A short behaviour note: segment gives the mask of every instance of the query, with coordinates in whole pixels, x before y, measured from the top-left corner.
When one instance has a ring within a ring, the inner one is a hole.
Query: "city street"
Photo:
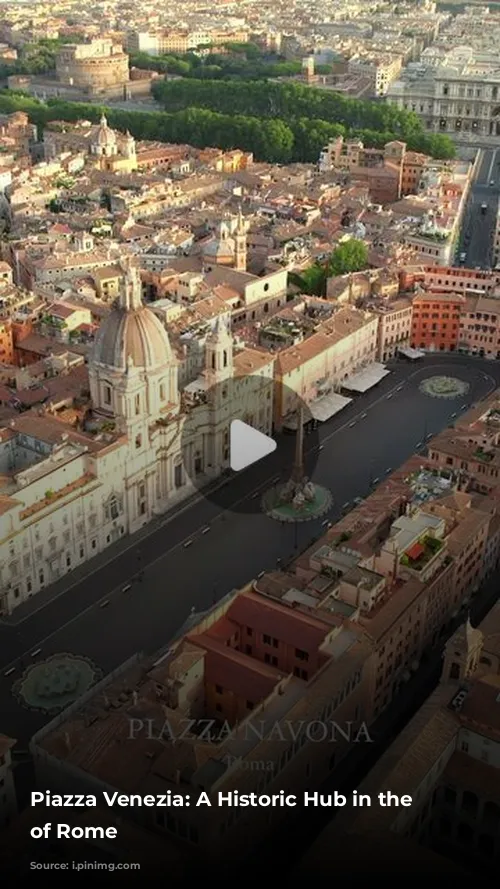
[[[86,656],[107,673],[137,651],[153,652],[169,642],[192,612],[209,608],[215,600],[291,556],[321,532],[321,521],[300,525],[297,533],[292,526],[283,526],[261,514],[226,512],[204,499],[170,520],[166,517],[143,531],[137,540],[132,538],[87,564],[87,576],[68,575],[60,590],[49,591],[30,603],[31,613],[20,612],[0,625],[0,709],[3,715],[1,730],[24,741],[49,718],[41,712],[24,708],[12,695],[12,686],[26,667],[56,653],[69,652]],[[500,385],[500,364],[462,356],[430,355],[414,366],[404,362],[393,365],[393,371],[376,389],[356,401],[320,429],[321,450],[313,480],[329,487],[334,498],[330,521],[356,497],[366,495],[371,484],[384,477],[423,445],[424,440],[444,428],[461,412]],[[242,498],[255,499],[277,473],[283,473],[282,454],[276,453],[276,466],[271,462],[269,479],[263,479],[258,464],[236,478],[227,488],[227,506]],[[470,386],[466,396],[452,400],[427,397],[418,388],[423,379],[440,374],[457,377]],[[142,582],[132,580],[139,569],[145,573]]]
[[[457,248],[456,263],[471,268],[490,268],[492,263],[492,254],[493,238],[498,210],[500,191],[500,149],[484,151],[477,172],[476,178],[471,188],[471,192],[465,213],[459,244]],[[481,206],[484,202],[487,206],[486,214],[482,215]],[[460,262],[460,256],[463,252],[467,255],[465,261]]]

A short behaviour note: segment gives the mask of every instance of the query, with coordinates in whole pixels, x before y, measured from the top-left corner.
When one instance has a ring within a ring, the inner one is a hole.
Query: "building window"
[[[104,403],[108,405],[112,404],[111,403],[111,387],[108,385],[104,385]]]
[[[136,436],[135,441],[135,447],[136,449],[140,449],[142,444],[142,437],[140,434]]]
[[[295,655],[297,659],[304,661],[308,661],[308,656],[309,658],[308,652],[305,651],[300,649],[296,649],[295,651]]]
[[[138,415],[139,415],[140,411],[140,396],[138,393],[135,397],[135,414]]]
[[[216,685],[215,689],[217,694],[223,694],[223,690],[222,686],[218,685]]]

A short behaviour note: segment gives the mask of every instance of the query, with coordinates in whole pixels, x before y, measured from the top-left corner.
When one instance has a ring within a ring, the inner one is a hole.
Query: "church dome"
[[[100,327],[95,340],[93,355],[93,362],[117,369],[124,370],[131,364],[137,368],[156,369],[166,365],[172,361],[172,353],[168,336],[160,321],[152,311],[145,306],[130,311],[118,305],[110,314]]]
[[[142,303],[140,295],[140,280],[136,269],[128,268],[124,279],[122,292],[117,304],[99,328],[94,345],[92,362],[120,370],[125,370],[130,366],[152,370],[158,369],[172,363],[172,352],[167,332],[156,315]]]
[[[105,145],[114,145],[116,142],[116,135],[114,131],[108,126],[106,117],[103,115],[101,119],[99,127],[97,131],[96,138],[97,144],[104,146]]]

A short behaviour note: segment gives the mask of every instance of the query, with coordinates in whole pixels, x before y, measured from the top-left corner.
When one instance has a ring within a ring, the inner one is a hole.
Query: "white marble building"
[[[229,422],[235,418],[246,419],[268,434],[272,427],[273,357],[247,348],[234,353],[232,336],[223,323],[216,326],[207,343],[205,369],[201,377],[181,393],[178,386],[177,363],[171,349],[167,333],[158,317],[142,303],[139,271],[129,264],[125,269],[120,299],[99,330],[89,368],[92,422],[79,432],[49,414],[23,413],[0,432],[0,613],[10,613],[17,605],[65,575],[125,535],[131,534],[193,492],[193,478],[199,486],[219,476],[229,466]]]

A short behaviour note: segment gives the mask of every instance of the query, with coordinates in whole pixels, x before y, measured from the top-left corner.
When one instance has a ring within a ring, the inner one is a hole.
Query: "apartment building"
[[[353,182],[368,185],[372,201],[382,204],[391,203],[398,200],[402,193],[402,182],[407,188],[416,174],[409,175],[409,166],[405,168],[406,144],[398,141],[388,142],[383,149],[366,148],[361,140],[353,139],[344,141],[343,137],[338,137],[323,148],[319,158],[319,169],[323,172],[331,170],[343,170],[348,171]],[[412,169],[416,169],[415,163],[411,162]]]
[[[357,809],[349,807],[327,828],[303,861],[304,872],[320,875],[321,861],[333,847],[363,845],[372,836],[386,849],[390,836],[396,834],[402,862],[414,862],[416,873],[442,874],[452,880],[479,872],[482,878],[495,878],[500,854],[499,834],[500,814],[497,789],[500,764],[500,730],[498,697],[500,686],[500,608],[496,604],[476,630],[468,621],[457,630],[446,645],[440,685],[389,748],[359,787],[357,792],[375,795],[388,789],[399,795],[408,794],[413,800],[410,808],[380,807]]]
[[[296,410],[294,392],[306,403],[310,405],[330,392],[338,389],[357,370],[374,362],[377,352],[378,317],[370,312],[356,309],[350,306],[341,308],[315,333],[300,342],[285,349],[278,354],[275,366],[275,396],[274,401],[275,415],[274,420],[276,428],[280,429],[285,418]]]
[[[413,305],[411,299],[402,297],[389,301],[385,301],[380,305],[369,306],[378,316],[377,353],[377,361],[385,362],[395,357],[401,349],[407,348],[411,345],[412,329]]]
[[[491,358],[500,358],[500,303],[499,299],[483,296],[470,295],[466,297],[461,313],[458,349],[465,354],[475,355]]]
[[[183,54],[202,46],[219,45],[232,42],[244,43],[249,41],[249,33],[245,30],[224,30],[215,28],[191,29],[159,29],[154,32],[133,30],[127,36],[127,46],[130,52],[141,52],[154,56],[158,56],[173,53]]]
[[[461,334],[460,323],[461,316],[465,306],[465,298],[455,293],[418,291],[413,300],[411,343],[413,348],[435,351],[454,351],[458,348]]]
[[[374,646],[374,655],[371,692],[375,717],[384,710],[419,664],[426,647],[435,645],[447,624],[469,600],[482,580],[481,567],[486,551],[493,514],[479,508],[472,495],[456,491],[458,475],[443,480],[422,467],[422,458],[414,458],[376,489],[366,501],[334,525],[322,540],[296,561],[296,575],[311,584],[314,578],[326,575],[338,578],[337,598],[358,611],[358,619]],[[498,528],[495,521],[493,538],[498,542]],[[421,497],[425,489],[428,500],[423,503]],[[499,553],[497,548],[494,557],[496,565]],[[420,493],[415,501],[417,488]]]
[[[495,494],[499,487],[500,449],[500,400],[498,390],[476,408],[457,421],[455,428],[444,430],[431,440],[429,447],[429,460],[434,467],[448,469],[466,474],[469,479],[473,489],[483,494]]]
[[[365,54],[357,54],[350,58],[348,65],[348,73],[354,75],[360,75],[369,79],[371,86],[371,91],[373,96],[380,97],[386,96],[390,86],[397,78],[401,71],[403,59],[401,55],[389,53],[367,53]]]
[[[485,295],[495,295],[500,283],[500,272],[458,267],[438,267],[423,263],[420,265],[408,266],[401,270],[400,275],[401,291],[414,290],[417,285],[421,285],[425,290],[434,291],[452,292],[466,296],[469,292]]]

